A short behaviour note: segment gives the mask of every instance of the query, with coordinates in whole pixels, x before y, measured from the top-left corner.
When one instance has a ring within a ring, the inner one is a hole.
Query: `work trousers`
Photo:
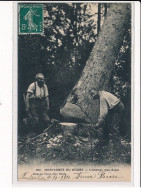
[[[50,120],[48,114],[46,100],[44,98],[40,99],[34,98],[36,99],[30,99],[30,116],[29,121],[31,122],[29,122],[31,129],[35,132],[47,127],[47,123],[48,124]]]
[[[120,126],[121,128],[122,126],[121,127],[122,119],[124,111],[124,106],[122,102],[119,102],[113,109],[109,110],[107,117],[105,121],[104,132],[104,134],[106,138],[110,136],[109,135],[110,133],[111,137],[115,139],[115,140],[118,139],[120,130]]]

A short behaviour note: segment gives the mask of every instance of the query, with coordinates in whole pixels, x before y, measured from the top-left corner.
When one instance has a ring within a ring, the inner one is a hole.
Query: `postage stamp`
[[[22,34],[39,34],[43,33],[43,5],[41,4],[19,4],[19,33]]]

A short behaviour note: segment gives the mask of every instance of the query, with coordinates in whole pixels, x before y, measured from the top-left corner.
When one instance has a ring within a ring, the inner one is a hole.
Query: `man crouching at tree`
[[[29,120],[29,124],[30,130],[36,132],[46,127],[50,120],[48,114],[49,110],[49,106],[48,89],[45,83],[43,74],[40,73],[36,75],[36,82],[33,83],[29,85],[27,92],[26,99],[26,110]]]
[[[124,109],[124,106],[122,102],[117,97],[110,93],[106,91],[98,91],[95,89],[91,89],[90,91],[90,95],[91,95],[93,99],[99,99],[100,103],[100,115],[98,121],[95,125],[94,127],[99,130],[103,129],[103,134],[106,138],[106,141],[109,137],[109,133],[111,136],[111,141],[115,142],[118,141],[119,137],[119,129],[123,113]]]

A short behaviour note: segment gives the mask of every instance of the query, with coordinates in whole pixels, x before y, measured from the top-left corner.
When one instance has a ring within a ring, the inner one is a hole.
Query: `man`
[[[49,107],[49,97],[48,99],[49,94],[48,93],[48,89],[45,83],[44,76],[44,75],[40,73],[36,75],[36,82],[33,83],[29,85],[27,92],[26,99],[26,111],[29,117],[29,124],[32,130],[35,131],[39,130],[40,129],[46,125],[50,120],[48,115]]]
[[[119,128],[120,124],[124,109],[124,106],[122,102],[117,97],[110,93],[105,91],[97,91],[96,89],[92,89],[91,91],[90,89],[90,95],[91,95],[93,99],[99,99],[100,103],[100,113],[98,121],[95,126],[96,129],[107,127],[108,129],[108,133],[112,134],[113,139],[114,137],[114,142],[117,138],[118,140]],[[105,130],[107,130],[106,128]]]

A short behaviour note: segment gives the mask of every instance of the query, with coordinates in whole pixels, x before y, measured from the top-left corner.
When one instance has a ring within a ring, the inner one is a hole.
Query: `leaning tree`
[[[93,49],[83,70],[79,80],[75,86],[74,85],[73,91],[75,91],[75,95],[77,96],[77,100],[72,103],[72,97],[74,96],[74,92],[71,92],[67,99],[64,107],[60,111],[62,115],[68,119],[71,118],[82,119],[88,122],[92,123],[96,123],[99,113],[99,109],[98,100],[93,100],[89,94],[89,89],[95,88],[98,90],[105,90],[110,91],[110,81],[111,75],[114,65],[116,59],[124,38],[126,31],[129,27],[131,15],[131,3],[113,3],[110,7],[105,20]]]

